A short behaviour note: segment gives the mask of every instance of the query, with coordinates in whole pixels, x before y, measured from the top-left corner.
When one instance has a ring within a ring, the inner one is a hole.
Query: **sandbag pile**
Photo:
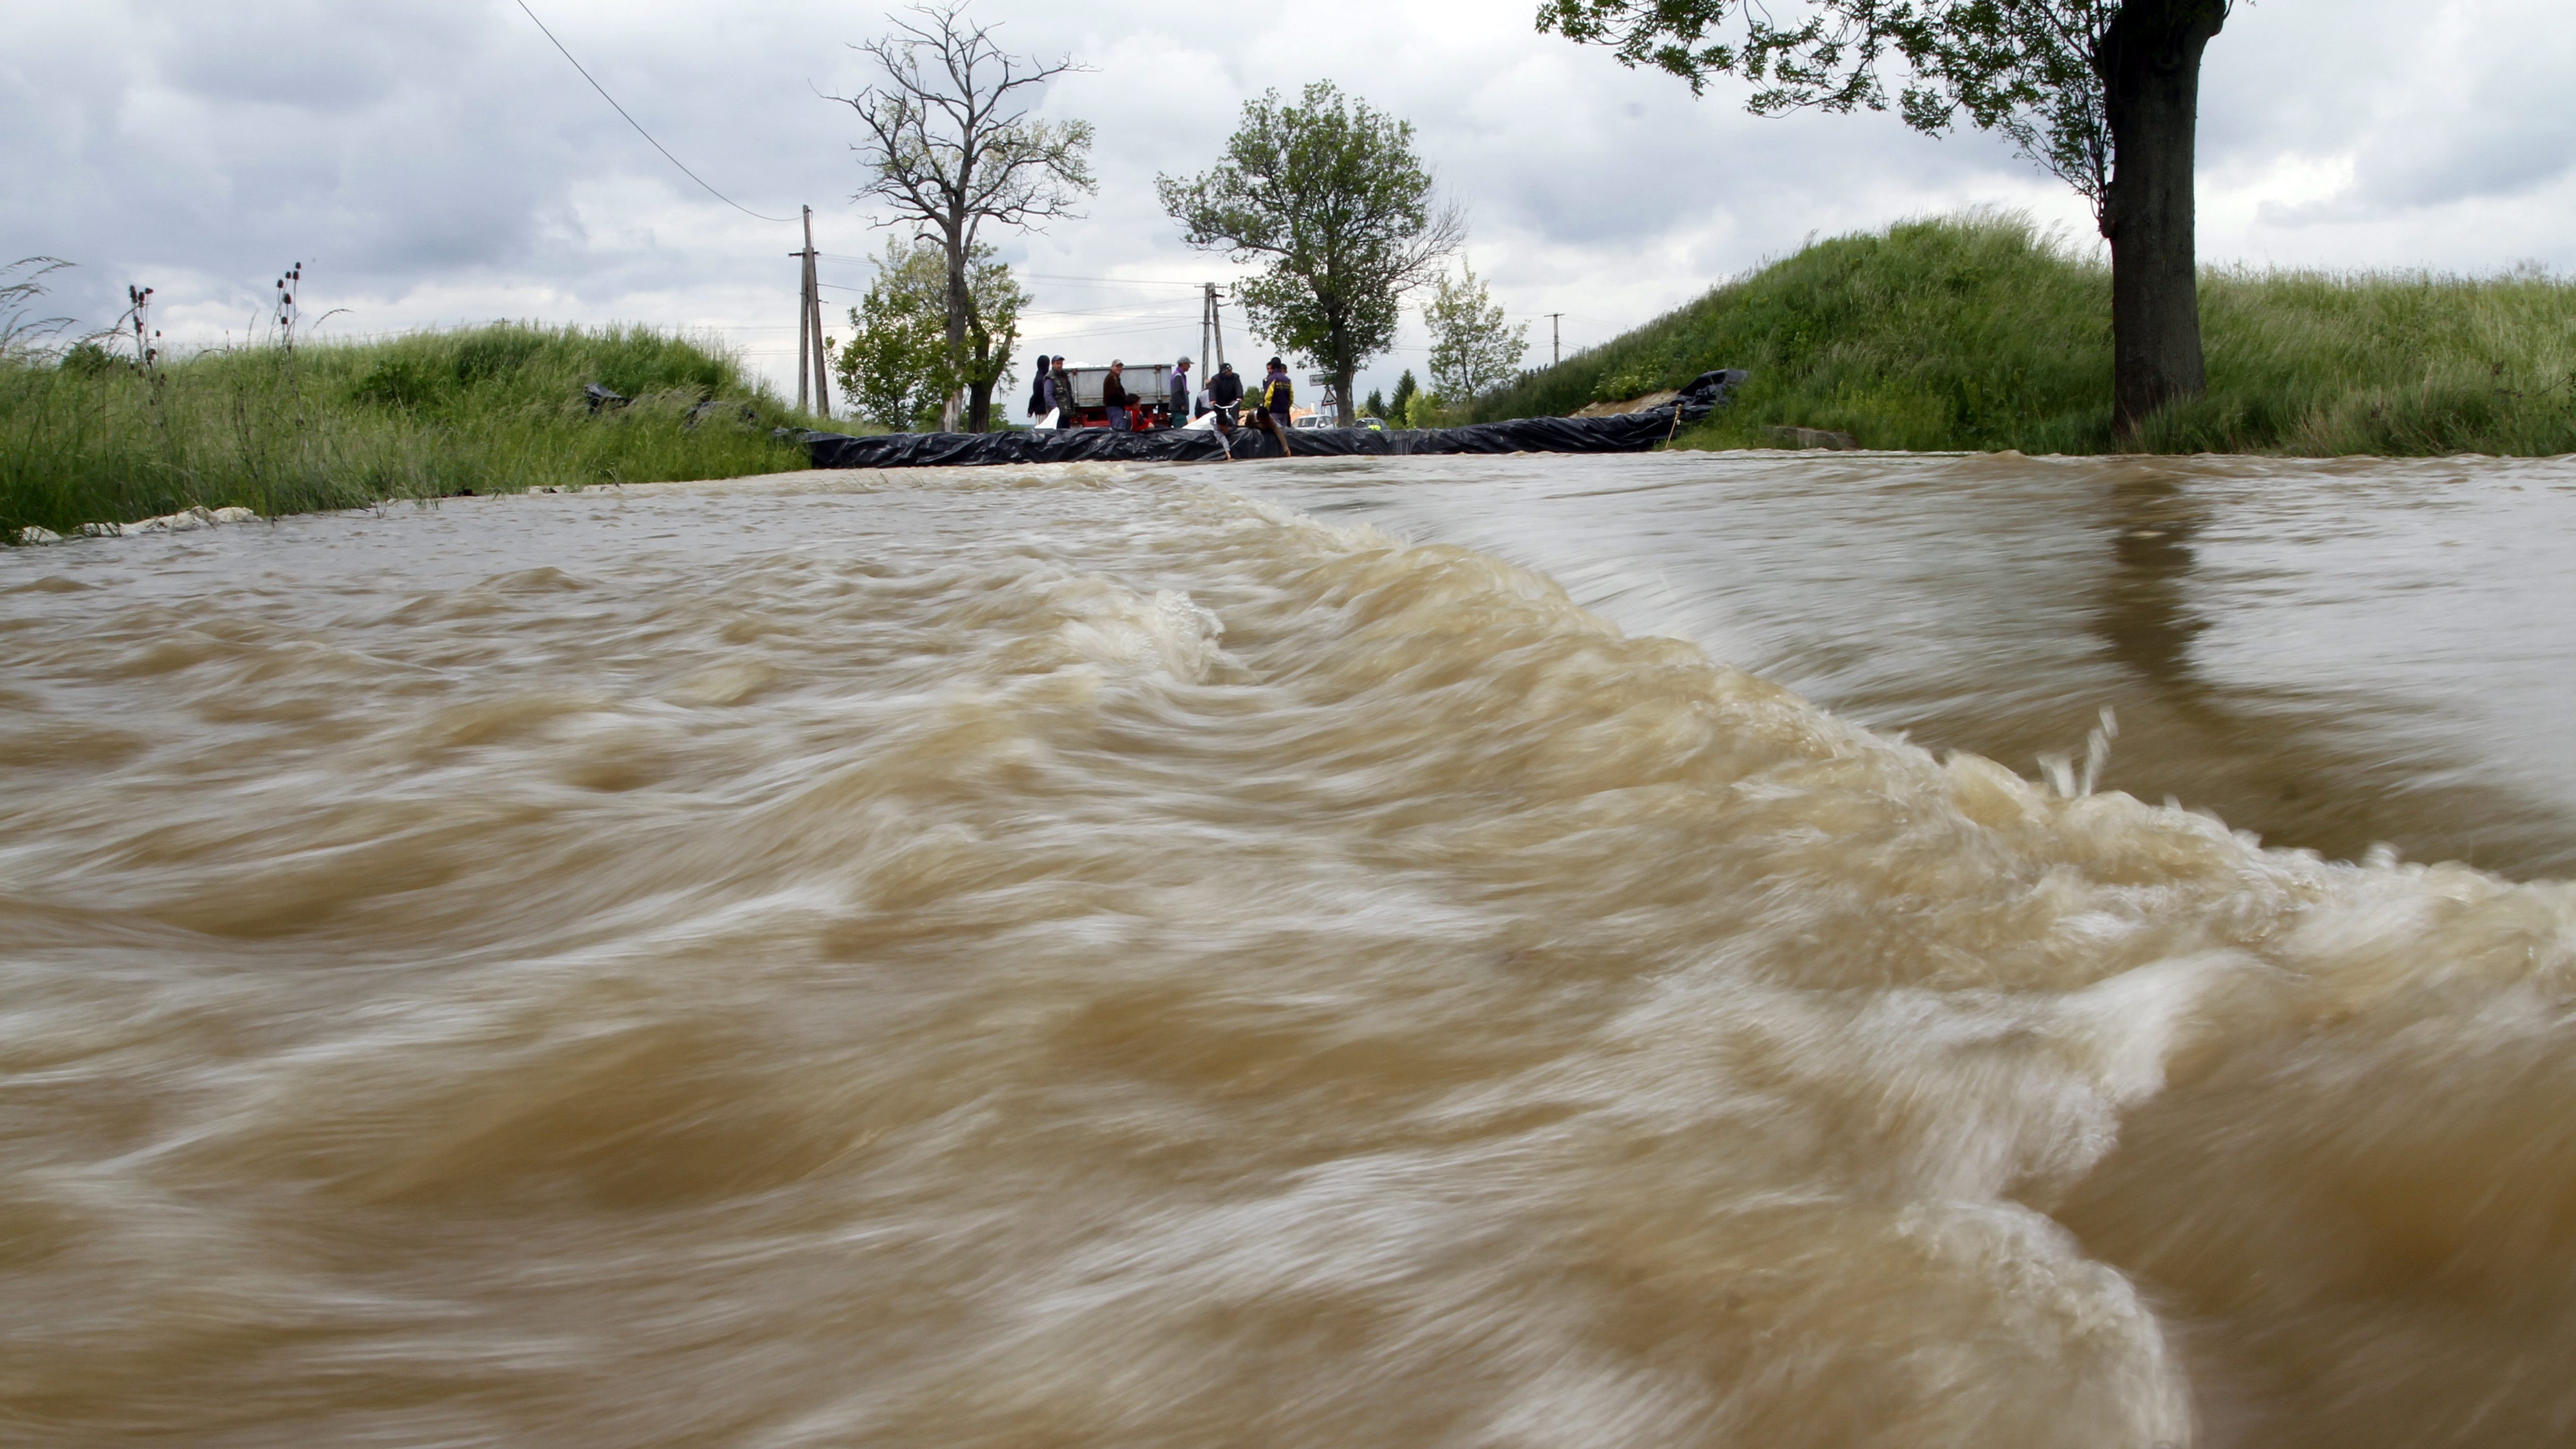
[[[781,431],[803,443],[818,468],[880,468],[1027,464],[1080,461],[1201,462],[1282,457],[1282,442],[1273,435],[1239,427],[1225,438],[1208,429],[1166,429],[1134,434],[1098,428],[986,433],[913,433],[858,437],[809,430]],[[1361,428],[1297,429],[1287,435],[1284,454],[1297,457],[1435,454],[1610,453],[1647,451],[1726,405],[1747,374],[1738,368],[1702,373],[1668,403],[1645,411],[1593,418],[1533,417],[1444,429],[1389,431]]]

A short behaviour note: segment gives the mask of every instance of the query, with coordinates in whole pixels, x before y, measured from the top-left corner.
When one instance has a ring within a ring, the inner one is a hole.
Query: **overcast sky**
[[[73,260],[53,300],[91,325],[112,321],[129,281],[156,287],[169,337],[203,343],[246,334],[286,265],[304,262],[307,315],[339,308],[325,335],[487,320],[636,321],[712,330],[792,391],[796,230],[749,217],[700,190],[634,134],[510,0],[0,0],[0,122],[17,141],[0,179],[0,254]],[[1816,236],[1978,206],[2020,208],[2090,244],[2090,220],[2074,197],[1987,137],[1920,138],[1889,116],[1749,118],[1729,85],[1695,102],[1683,84],[1533,31],[1534,0],[1402,4],[1323,0],[1237,11],[1245,21],[1184,24],[1225,6],[974,2],[1008,49],[1087,64],[1046,93],[1042,113],[1095,123],[1100,190],[1083,219],[999,239],[1038,299],[1022,350],[1157,361],[1198,346],[1196,283],[1238,270],[1183,245],[1154,198],[1154,176],[1210,166],[1248,95],[1324,78],[1416,124],[1421,151],[1471,220],[1470,260],[1547,358],[1550,312],[1562,312],[1565,349],[1602,339]],[[2289,266],[2576,270],[2576,36],[2562,0],[2266,0],[2240,8],[2209,52],[2200,127],[2203,260]],[[810,0],[528,0],[576,56],[677,156],[740,204],[778,216],[812,204],[827,284],[859,290],[886,235],[855,207],[854,116],[825,96],[856,93],[870,76],[850,44],[884,31],[886,7]],[[1362,386],[1423,360],[1418,319]],[[826,292],[834,331],[857,292]]]

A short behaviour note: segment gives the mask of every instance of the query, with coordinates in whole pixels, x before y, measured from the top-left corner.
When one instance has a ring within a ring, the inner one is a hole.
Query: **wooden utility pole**
[[[1561,319],[1564,314],[1559,312],[1546,314],[1551,321],[1552,341],[1552,363],[1561,363]]]

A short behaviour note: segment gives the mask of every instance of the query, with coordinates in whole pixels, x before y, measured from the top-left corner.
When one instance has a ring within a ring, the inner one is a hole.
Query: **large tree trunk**
[[[1341,326],[1334,326],[1329,337],[1330,356],[1322,359],[1333,380],[1333,392],[1337,400],[1332,425],[1349,427],[1357,414],[1352,397],[1357,361],[1347,333]]]
[[[2127,439],[2160,407],[2205,392],[2206,376],[2197,301],[2195,166],[2198,81],[2204,49],[2226,19],[2226,0],[2127,0],[2113,20],[2097,58],[2113,142],[2114,167],[2105,198],[2102,228],[2112,251],[2116,434]]]
[[[967,275],[967,241],[961,223],[950,226],[945,236],[947,275],[945,330],[952,388],[964,379],[968,357],[967,334],[972,308]],[[979,405],[974,407],[966,423],[967,432],[984,432],[985,410]]]

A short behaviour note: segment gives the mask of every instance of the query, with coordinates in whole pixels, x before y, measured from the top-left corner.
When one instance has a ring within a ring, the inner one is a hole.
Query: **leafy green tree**
[[[1754,84],[1748,106],[1761,115],[1810,106],[1836,112],[1888,107],[1881,65],[1901,62],[1907,77],[1895,102],[1906,123],[1928,134],[1944,134],[1961,118],[2011,139],[2025,156],[2065,180],[2090,201],[2113,257],[2114,423],[2124,437],[2166,404],[2203,393],[2206,375],[2197,302],[2194,177],[2198,81],[2204,50],[2232,13],[2233,0],[1802,0],[1775,8],[1747,0],[1542,0],[1537,24],[1579,42],[1612,45],[1623,64],[1655,66],[1686,79],[1698,94],[1714,76],[1736,75]]]
[[[1454,282],[1444,274],[1435,280],[1432,298],[1424,311],[1431,340],[1430,366],[1435,388],[1445,397],[1464,403],[1511,375],[1527,351],[1527,324],[1507,324],[1503,307],[1491,301],[1486,285],[1467,267],[1461,280]]]
[[[876,263],[877,275],[860,304],[848,312],[852,335],[835,355],[835,370],[842,393],[857,414],[884,427],[902,431],[920,429],[935,419],[947,395],[950,371],[943,332],[945,283],[943,259],[935,247],[889,238],[887,256]]]
[[[1030,300],[987,244],[978,247],[969,265],[968,345],[961,359],[950,352],[946,336],[948,274],[944,247],[935,238],[891,239],[861,304],[849,312],[853,335],[836,353],[835,367],[842,391],[861,415],[893,429],[934,427],[947,401],[962,388],[990,391],[1008,377],[1009,351],[1017,340],[1017,317]]]
[[[1076,199],[1097,189],[1087,160],[1093,132],[1087,121],[1053,123],[1029,118],[1028,103],[1053,77],[1078,69],[1069,59],[1043,65],[1008,55],[991,38],[992,27],[966,21],[963,0],[913,7],[914,20],[896,19],[893,34],[855,47],[877,63],[882,79],[859,96],[840,98],[859,115],[864,133],[857,148],[869,179],[853,199],[877,202],[938,240],[944,265],[941,323],[952,372],[969,391],[966,427],[980,433],[990,425],[992,388],[1000,377],[993,312],[977,311],[974,271],[988,251],[978,238],[986,224],[1023,229],[1073,214]]]
[[[1346,416],[1357,366],[1392,346],[1403,296],[1433,277],[1464,235],[1461,213],[1436,201],[1432,176],[1413,151],[1413,126],[1345,96],[1329,81],[1306,85],[1299,104],[1285,104],[1274,89],[1249,102],[1218,166],[1195,178],[1157,177],[1158,194],[1192,246],[1268,264],[1259,277],[1237,284],[1236,292],[1258,333],[1330,373]]]
[[[1398,426],[1404,426],[1409,415],[1412,403],[1419,391],[1419,385],[1412,371],[1408,369],[1401,374],[1389,401],[1390,411],[1383,415]]]
[[[1362,407],[1362,415],[1384,419],[1387,415],[1386,403],[1382,391],[1373,388],[1364,401]]]

